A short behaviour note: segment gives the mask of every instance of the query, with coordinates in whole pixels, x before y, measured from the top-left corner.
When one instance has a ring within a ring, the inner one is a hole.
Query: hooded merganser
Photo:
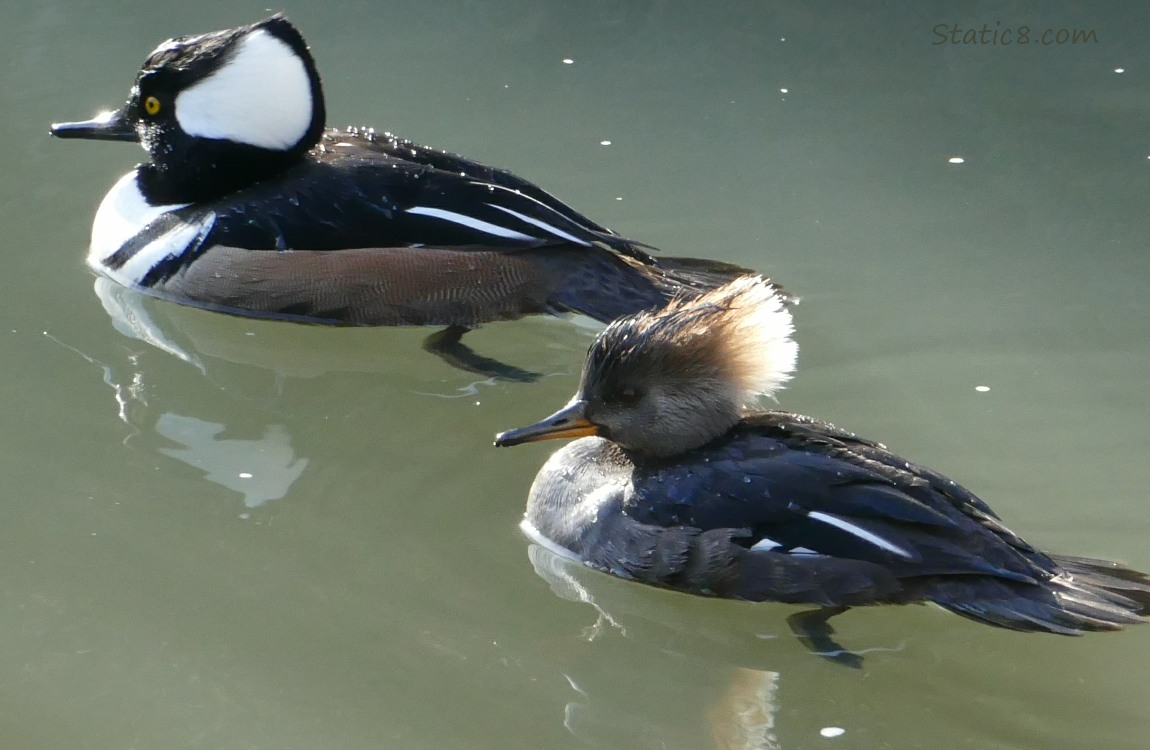
[[[674,300],[664,309],[625,317],[609,325],[590,347],[577,394],[564,408],[534,425],[498,434],[495,445],[504,446],[550,438],[584,436],[552,455],[533,482],[522,528],[532,539],[608,573],[697,594],[743,599],[819,605],[820,609],[791,616],[790,623],[807,645],[855,667],[860,661],[834,644],[827,618],[857,604],[931,602],[971,619],[1005,628],[1073,635],[1143,622],[1150,600],[1150,578],[1112,562],[1043,553],[1009,530],[980,498],[943,475],[893,454],[882,445],[803,415],[745,408],[756,395],[771,395],[791,377],[797,353],[790,313],[763,279],[747,277],[693,299]]]
[[[145,60],[123,108],[88,121],[52,124],[51,133],[59,137],[139,142],[152,159],[122,177],[105,197],[96,214],[87,262],[91,268],[123,285],[183,303],[232,313],[338,325],[449,325],[431,343],[443,353],[460,355],[464,367],[471,353],[458,342],[464,331],[481,323],[537,313],[582,313],[602,322],[661,304],[682,289],[711,289],[747,271],[725,263],[684,258],[653,259],[641,246],[595,223],[531,183],[507,172],[370,129],[325,130],[325,106],[319,75],[303,37],[285,17],[278,15],[248,26],[165,41]]]

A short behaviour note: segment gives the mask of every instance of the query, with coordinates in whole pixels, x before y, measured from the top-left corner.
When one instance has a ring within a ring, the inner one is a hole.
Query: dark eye
[[[617,403],[623,406],[633,406],[639,402],[643,396],[643,392],[639,389],[632,387],[625,387],[616,392],[613,400]]]

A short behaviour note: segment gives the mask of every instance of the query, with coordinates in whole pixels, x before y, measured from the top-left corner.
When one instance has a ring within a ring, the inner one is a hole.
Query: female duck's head
[[[676,299],[664,308],[617,319],[601,333],[588,351],[578,392],[564,408],[533,426],[505,432],[496,437],[496,445],[504,446],[552,438],[598,434],[632,451],[652,456],[671,456],[696,448],[725,433],[738,422],[745,408],[761,395],[771,395],[789,379],[795,367],[797,352],[791,315],[769,281],[749,275],[703,295]]]

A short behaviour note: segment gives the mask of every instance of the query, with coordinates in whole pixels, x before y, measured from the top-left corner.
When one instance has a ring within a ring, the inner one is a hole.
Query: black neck
[[[196,203],[213,200],[274,176],[299,163],[307,152],[298,150],[282,152],[222,141],[202,141],[197,154],[173,152],[140,168],[139,175],[140,189],[150,204]]]

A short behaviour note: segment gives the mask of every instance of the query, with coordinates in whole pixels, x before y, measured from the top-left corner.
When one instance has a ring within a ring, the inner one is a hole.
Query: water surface
[[[738,745],[739,723],[758,728],[761,748],[1144,748],[1150,628],[1078,639],[1009,634],[924,607],[860,609],[837,619],[843,644],[868,654],[864,671],[845,670],[810,655],[786,631],[787,607],[711,602],[637,587],[549,560],[516,531],[528,485],[553,445],[494,451],[491,435],[542,416],[570,396],[591,331],[567,321],[533,320],[485,327],[470,339],[479,351],[546,374],[539,384],[479,382],[420,351],[421,330],[328,330],[229,318],[95,287],[83,262],[92,213],[105,190],[143,154],[129,145],[50,141],[46,125],[120,104],[143,57],[163,38],[254,21],[266,13],[258,3],[10,3],[3,28],[0,294],[5,309],[0,490],[0,746],[8,748],[703,748]],[[767,271],[804,298],[797,314],[801,372],[780,403],[864,433],[971,486],[1026,538],[1053,551],[1110,557],[1148,570],[1150,300],[1148,11],[1134,4],[1092,9],[1073,3],[925,3],[875,10],[837,3],[491,2],[287,4],[312,46],[325,81],[331,124],[366,124],[515,170],[616,230],[674,253],[717,258]],[[1096,41],[1063,45],[950,43],[950,28],[1093,30]]]

